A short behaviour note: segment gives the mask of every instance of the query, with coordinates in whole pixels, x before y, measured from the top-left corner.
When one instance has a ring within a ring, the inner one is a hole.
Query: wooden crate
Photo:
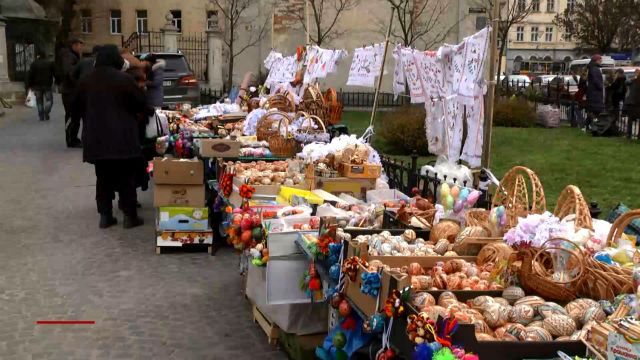
[[[382,169],[380,165],[367,163],[360,165],[346,163],[342,163],[342,170],[343,176],[348,178],[367,179],[376,179],[380,177]]]
[[[268,343],[274,347],[277,343],[279,334],[279,330],[278,326],[268,319],[266,317],[258,308],[257,306],[253,305],[253,310],[252,308],[254,322],[258,324],[266,334],[268,339]]]
[[[327,335],[328,334],[303,335],[299,335],[288,333],[281,331],[278,339],[280,346],[291,360],[300,360],[315,359],[315,348],[322,345]]]

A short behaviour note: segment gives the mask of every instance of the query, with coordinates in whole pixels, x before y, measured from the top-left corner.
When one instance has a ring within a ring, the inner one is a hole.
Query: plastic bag
[[[147,139],[154,139],[168,134],[168,120],[166,115],[157,113],[154,113],[154,115],[150,116],[149,121],[146,127],[145,131],[145,135]]]
[[[35,108],[37,105],[36,97],[34,92],[31,90],[30,89],[25,100],[25,106],[32,108]]]

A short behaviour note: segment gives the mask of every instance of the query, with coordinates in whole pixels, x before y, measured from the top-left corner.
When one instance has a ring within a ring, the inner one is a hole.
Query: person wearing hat
[[[142,225],[143,221],[137,214],[136,174],[142,156],[139,137],[138,115],[146,111],[146,101],[144,91],[136,83],[132,76],[122,71],[125,62],[116,45],[105,45],[99,49],[96,57],[95,70],[80,81],[73,102],[73,111],[84,118],[84,127],[82,135],[83,149],[83,160],[94,165],[96,176],[96,203],[100,217],[99,228],[107,228],[117,223],[112,210],[112,203],[114,192],[119,192],[119,203],[124,214],[123,228],[130,228]]]
[[[78,138],[78,134],[80,127],[80,118],[71,112],[71,101],[77,82],[73,77],[73,72],[75,67],[79,62],[84,44],[82,40],[76,38],[71,40],[68,45],[60,50],[56,66],[58,71],[60,90],[65,111],[65,131],[67,147],[74,148],[82,148],[81,142]]]
[[[586,96],[587,106],[586,130],[588,130],[593,119],[605,110],[604,101],[604,94],[603,75],[601,70],[602,56],[598,54],[592,56],[590,63],[588,65],[587,88]]]

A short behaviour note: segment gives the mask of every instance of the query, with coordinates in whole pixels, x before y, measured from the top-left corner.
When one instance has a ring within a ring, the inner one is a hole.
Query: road
[[[285,359],[284,354],[268,345],[265,334],[252,321],[250,306],[241,294],[241,279],[237,271],[237,257],[230,251],[221,250],[214,258],[205,253],[176,253],[156,255],[153,223],[152,192],[148,191],[138,196],[143,206],[141,215],[147,223],[142,227],[126,231],[120,226],[100,231],[95,205],[95,179],[92,165],[82,163],[81,149],[67,149],[64,144],[64,126],[60,98],[56,96],[52,120],[39,122],[35,110],[19,107],[8,110],[0,122],[0,359],[45,359]],[[37,320],[92,320],[96,325],[36,325]],[[116,210],[116,216],[122,223],[122,214]]]

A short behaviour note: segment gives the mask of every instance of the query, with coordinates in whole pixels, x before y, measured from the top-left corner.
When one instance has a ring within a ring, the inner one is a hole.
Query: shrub
[[[495,100],[494,113],[494,117],[493,122],[494,126],[513,127],[525,128],[534,127],[537,119],[534,108],[529,103],[526,99],[518,97],[513,97],[508,99],[500,98]]]
[[[383,112],[380,118],[381,128],[378,134],[383,143],[380,147],[382,151],[392,154],[410,154],[415,150],[421,155],[428,155],[427,143],[425,127],[425,108],[421,105],[405,105],[392,111]]]

